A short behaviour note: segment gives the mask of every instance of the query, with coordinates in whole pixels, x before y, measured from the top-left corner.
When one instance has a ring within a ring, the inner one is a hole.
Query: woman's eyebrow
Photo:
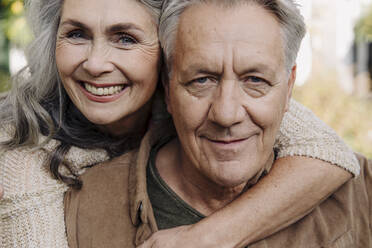
[[[117,23],[106,28],[106,32],[111,33],[113,33],[128,30],[136,30],[141,32],[145,32],[140,27],[132,23]],[[89,30],[89,27],[83,23],[73,19],[67,19],[61,23],[61,27],[63,25],[70,25],[83,29]]]
[[[112,33],[123,31],[127,31],[130,30],[139,31],[143,33],[144,32],[143,29],[142,29],[136,25],[132,23],[119,23],[108,27],[105,32]]]
[[[68,19],[64,21],[61,23],[61,27],[63,25],[70,25],[75,26],[82,29],[89,29],[89,27],[82,23],[78,21],[72,19]]]

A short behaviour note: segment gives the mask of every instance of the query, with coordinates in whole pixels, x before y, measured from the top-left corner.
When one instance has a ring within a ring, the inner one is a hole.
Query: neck
[[[150,101],[147,103],[137,111],[113,123],[107,124],[109,125],[100,126],[101,130],[114,136],[124,136],[130,134],[135,134],[143,136],[147,130],[151,112],[152,101]]]
[[[186,159],[181,150],[181,146],[176,138],[159,150],[156,160],[156,166],[162,179],[167,183],[170,188],[186,202],[201,213],[207,216],[222,208],[238,197],[244,189],[245,184],[234,187],[227,187],[216,183],[207,178]]]

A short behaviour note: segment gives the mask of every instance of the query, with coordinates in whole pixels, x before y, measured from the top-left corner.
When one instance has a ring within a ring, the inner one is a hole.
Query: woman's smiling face
[[[135,0],[65,0],[63,5],[60,24],[58,29],[56,47],[56,62],[62,83],[71,100],[87,119],[96,124],[105,127],[113,134],[122,134],[138,126],[138,121],[143,120],[148,108],[149,102],[156,88],[158,77],[160,58],[160,48],[157,35],[157,26],[155,18],[145,6]]]

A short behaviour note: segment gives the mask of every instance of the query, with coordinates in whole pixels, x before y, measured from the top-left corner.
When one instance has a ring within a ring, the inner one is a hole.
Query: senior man
[[[138,157],[129,153],[111,163],[111,168],[117,166],[116,173],[123,175],[113,177],[107,189],[93,183],[101,176],[108,182],[113,174],[103,166],[95,167],[86,175],[85,182],[92,194],[68,192],[66,210],[68,238],[71,247],[90,247],[91,237],[98,234],[89,232],[95,221],[109,228],[99,232],[107,232],[103,237],[110,239],[110,232],[123,227],[121,242],[132,248],[134,239],[136,244],[142,243],[154,230],[195,223],[228,204],[269,172],[275,155],[273,146],[283,116],[287,109],[296,75],[295,57],[304,32],[303,24],[299,15],[290,16],[292,28],[288,28],[287,15],[296,11],[282,12],[281,8],[293,10],[294,6],[291,1],[261,1],[257,0],[223,1],[174,0],[164,9],[165,21],[160,24],[161,37],[173,37],[164,35],[178,28],[165,22],[175,23],[184,32],[177,32],[174,40],[162,41],[165,46],[165,56],[170,73],[165,85],[168,112],[172,115],[177,136],[159,130],[146,138],[148,143],[155,146],[142,148]],[[372,165],[360,156],[361,176],[347,183],[301,220],[281,231],[250,246],[255,248],[272,247],[339,247],[372,247],[371,219]],[[116,215],[119,220],[107,219],[110,223],[105,223],[105,217],[92,213],[92,208],[96,208],[98,213],[130,209],[130,214],[123,211],[121,215]],[[106,195],[112,195],[113,190],[121,205],[116,205],[111,201],[105,201]],[[112,244],[111,240],[103,240],[100,245]],[[122,178],[129,178],[129,184],[123,184]],[[124,187],[118,190],[111,185],[119,185]]]

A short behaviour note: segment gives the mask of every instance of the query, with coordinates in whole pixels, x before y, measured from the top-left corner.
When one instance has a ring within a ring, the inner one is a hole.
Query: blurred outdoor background
[[[298,61],[298,73],[296,85],[294,92],[294,98],[308,107],[321,119],[333,128],[354,150],[372,158],[372,8],[372,0],[298,0],[307,25],[308,33],[303,42]],[[10,77],[27,64],[22,51],[32,39],[32,35],[27,26],[27,22],[24,16],[23,0],[0,0],[0,95],[10,89]]]

